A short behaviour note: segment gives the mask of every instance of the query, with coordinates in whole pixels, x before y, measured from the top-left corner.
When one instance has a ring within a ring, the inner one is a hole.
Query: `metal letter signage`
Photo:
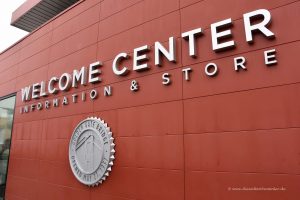
[[[120,87],[115,88],[110,84],[116,80],[109,78],[105,80],[102,77],[101,68],[106,66],[99,60],[89,64],[89,67],[82,66],[81,69],[74,69],[72,73],[64,73],[58,77],[52,77],[47,81],[41,81],[25,87],[21,89],[21,101],[26,104],[20,107],[20,114],[52,109],[90,100],[95,101],[100,101],[104,98],[108,98],[120,89]],[[113,73],[118,76],[126,76],[132,73],[143,73],[143,71],[151,70],[155,66],[161,68],[166,61],[176,63],[176,58],[179,54],[177,46],[179,38],[169,37],[168,46],[163,43],[155,40],[154,45],[146,44],[133,49],[133,57],[128,56],[129,52],[121,52],[115,56],[111,65]],[[275,39],[275,34],[270,30],[271,18],[271,12],[265,9],[259,9],[243,14],[245,38],[245,43],[254,43],[254,35],[258,33],[263,35],[267,39]],[[212,44],[212,51],[216,54],[222,51],[228,51],[234,49],[237,44],[234,39],[234,32],[237,31],[232,18],[229,18],[210,24],[210,33]],[[206,35],[207,31],[199,27],[195,29],[181,33],[181,39],[185,40],[188,44],[188,55],[192,58],[197,60],[200,56],[197,47],[203,43],[199,44],[197,41],[201,35]],[[197,68],[208,77],[214,77],[218,75],[219,69],[217,62],[205,63],[203,67]],[[278,63],[276,56],[276,48],[264,50],[264,62],[267,67],[272,66]],[[242,55],[233,58],[232,62],[234,71],[239,72],[240,67],[245,73],[247,70],[247,59]],[[133,93],[138,93],[143,85],[143,76],[138,76],[139,80],[132,80],[128,83],[128,90]],[[163,70],[161,78],[162,87],[168,86],[172,85],[172,73]],[[79,87],[85,87],[89,84],[99,84],[102,83],[102,87],[96,86],[91,90],[81,90],[71,94],[58,96],[55,95],[74,90]],[[191,75],[193,72],[192,68],[183,65],[183,77],[185,81],[192,81]],[[149,62],[154,59],[154,66],[150,66]],[[28,103],[36,98],[39,102]],[[177,63],[176,69],[183,64]],[[122,81],[121,77],[117,82]],[[218,61],[215,57],[213,60]],[[150,46],[154,47],[151,50]],[[201,61],[200,65],[204,64]]]
[[[115,152],[114,148],[115,144],[110,129],[104,121],[100,119],[95,117],[91,117],[84,120],[79,123],[73,132],[70,142],[69,147],[69,159],[71,168],[73,173],[78,180],[82,183],[89,186],[95,186],[102,183],[108,177],[110,172],[113,165],[114,156]]]

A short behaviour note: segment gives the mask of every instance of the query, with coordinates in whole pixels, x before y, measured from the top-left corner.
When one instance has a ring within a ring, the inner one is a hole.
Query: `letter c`
[[[119,70],[117,65],[120,61],[122,59],[126,59],[130,57],[126,54],[128,53],[123,53],[125,52],[118,54],[113,61],[112,68],[114,73],[119,76],[123,76],[127,74],[129,71],[127,67],[124,67],[120,70]]]
[[[49,82],[48,85],[48,92],[51,94],[56,94],[58,91],[58,89],[53,86],[54,84],[54,82],[58,82],[59,79],[56,77],[52,77]]]

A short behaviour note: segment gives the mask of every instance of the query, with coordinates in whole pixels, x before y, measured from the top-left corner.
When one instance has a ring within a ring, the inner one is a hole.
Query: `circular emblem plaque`
[[[113,143],[114,139],[110,130],[110,129],[104,121],[99,118],[92,117],[84,120],[79,123],[73,132],[70,142],[69,147],[69,160],[72,171],[76,178],[82,183],[89,186],[95,186],[102,183],[106,178],[109,174],[113,165],[114,155],[115,151],[114,148],[115,144]]]

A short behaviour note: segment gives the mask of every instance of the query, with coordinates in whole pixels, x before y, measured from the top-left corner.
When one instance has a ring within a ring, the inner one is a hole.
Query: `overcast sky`
[[[16,42],[23,37],[28,34],[28,33],[20,29],[10,26],[11,16],[13,11],[17,9],[20,5],[26,1],[27,0],[0,0],[0,52],[1,52]]]

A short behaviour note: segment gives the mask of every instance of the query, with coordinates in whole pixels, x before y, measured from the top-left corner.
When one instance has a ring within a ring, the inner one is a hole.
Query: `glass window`
[[[14,110],[15,106],[15,96],[14,96],[3,99],[0,99],[0,200],[4,200],[6,181],[8,164],[9,152],[10,150],[11,136],[13,121]]]

